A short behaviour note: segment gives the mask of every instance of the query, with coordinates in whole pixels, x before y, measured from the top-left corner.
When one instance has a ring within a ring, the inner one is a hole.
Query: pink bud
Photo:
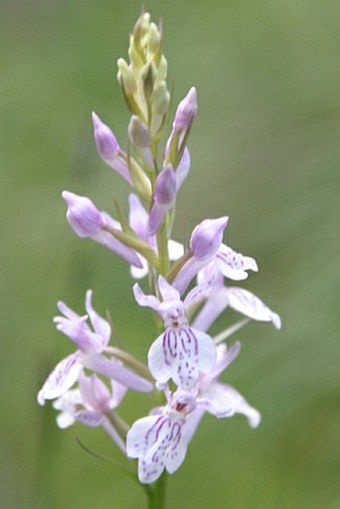
[[[108,163],[117,156],[119,150],[119,146],[115,136],[109,127],[103,123],[97,115],[93,111],[92,116],[94,130],[94,134],[95,140],[99,154],[104,161],[104,162]]]
[[[184,99],[178,105],[173,124],[173,128],[175,132],[184,131],[188,130],[195,117],[197,113],[197,95],[195,87],[192,87]]]
[[[155,192],[155,199],[159,204],[164,205],[168,205],[172,204],[176,196],[176,175],[171,165],[167,165],[158,176],[156,181]]]
[[[67,219],[70,225],[79,237],[87,237],[92,235],[101,230],[105,223],[101,213],[89,198],[77,195],[68,191],[63,191],[62,196],[68,206],[67,215]]]
[[[196,259],[201,261],[206,260],[213,256],[217,251],[222,243],[223,233],[228,221],[228,217],[225,216],[217,219],[206,219],[196,226],[191,236],[190,244],[193,254]]]

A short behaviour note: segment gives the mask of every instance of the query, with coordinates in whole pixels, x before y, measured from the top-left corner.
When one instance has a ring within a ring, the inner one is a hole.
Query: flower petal
[[[38,394],[38,402],[40,405],[44,405],[45,400],[48,400],[57,398],[66,392],[77,380],[82,367],[79,361],[79,353],[75,351],[75,353],[67,357],[57,364],[53,371],[52,371]]]
[[[158,312],[160,306],[160,302],[155,296],[151,295],[145,295],[143,291],[141,289],[138,283],[136,283],[133,287],[133,291],[135,299],[140,306],[145,307],[149,307],[153,309]]]
[[[164,301],[167,302],[180,300],[180,295],[177,289],[170,285],[164,277],[160,275],[158,279],[158,285]]]
[[[97,427],[101,425],[103,423],[104,417],[102,413],[96,411],[86,410],[81,410],[75,414],[75,418],[80,422],[85,425],[89,427]]]
[[[130,388],[140,392],[149,392],[153,390],[153,387],[152,383],[123,366],[121,363],[114,359],[109,359],[101,355],[82,355],[82,363],[85,367],[116,381],[128,388]]]
[[[92,295],[93,293],[91,289],[86,292],[86,299],[85,304],[86,310],[90,318],[93,327],[95,331],[102,339],[102,348],[99,352],[97,349],[98,354],[99,353],[104,350],[108,343],[110,338],[111,332],[111,328],[108,322],[99,315],[96,312],[93,308],[92,303]]]
[[[148,366],[151,373],[154,378],[160,383],[165,383],[171,378],[173,373],[176,369],[176,364],[170,361],[171,357],[166,359],[165,346],[162,344],[167,341],[164,337],[166,333],[165,331],[153,342],[149,350],[148,355]]]
[[[198,379],[199,371],[208,373],[213,369],[216,359],[216,348],[211,337],[200,331],[193,329],[188,326],[176,328],[168,327],[163,334],[159,336],[151,346],[148,355],[148,364],[150,371],[159,384],[166,383],[171,377],[176,385],[185,390],[189,390],[193,388]]]
[[[226,245],[222,244],[216,254],[215,260],[219,269],[225,277],[229,278],[233,280],[238,281],[246,279],[248,276],[247,270],[259,271],[256,262],[253,258],[238,253]]]
[[[222,384],[217,382],[210,385],[208,389],[203,392],[202,397],[198,403],[198,405],[219,418],[230,417],[237,413],[241,413],[247,417],[250,427],[255,428],[260,424],[261,417],[259,412],[255,408],[251,407],[242,395],[231,386]]]
[[[270,321],[277,329],[281,329],[281,321],[279,316],[268,308],[261,300],[249,291],[236,287],[229,287],[227,290],[228,299],[230,307],[239,312],[252,319],[260,321]]]

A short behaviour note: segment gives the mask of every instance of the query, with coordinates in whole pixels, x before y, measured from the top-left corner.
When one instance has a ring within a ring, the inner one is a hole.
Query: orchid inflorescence
[[[88,198],[65,190],[62,195],[67,205],[67,219],[72,229],[81,238],[87,237],[103,245],[127,261],[134,279],[147,278],[151,293],[145,293],[137,282],[132,288],[138,306],[151,308],[156,314],[160,328],[148,351],[147,366],[117,346],[109,346],[112,325],[93,309],[91,289],[86,292],[85,315],[80,316],[61,301],[57,304],[61,315],[54,318],[56,328],[76,344],[76,351],[58,363],[38,393],[38,401],[42,406],[48,400],[54,400],[53,407],[58,410],[57,423],[60,428],[67,428],[77,421],[91,427],[103,427],[128,458],[138,458],[138,478],[141,483],[150,484],[157,480],[165,470],[171,474],[178,469],[184,460],[188,446],[203,415],[208,412],[218,418],[231,417],[236,413],[244,414],[253,429],[260,424],[260,415],[234,388],[218,381],[219,376],[239,354],[240,342],[227,347],[225,340],[250,320],[267,321],[280,328],[280,318],[252,293],[237,286],[226,285],[224,280],[241,281],[248,277],[248,271],[258,271],[257,263],[252,257],[243,255],[223,243],[223,234],[228,222],[228,217],[205,219],[193,229],[187,249],[171,238],[177,195],[189,172],[190,156],[187,146],[188,138],[197,113],[197,93],[193,86],[177,107],[168,139],[164,142],[170,115],[171,95],[166,84],[167,62],[162,52],[162,32],[150,19],[150,14],[142,12],[130,36],[129,61],[118,59],[118,80],[131,115],[128,127],[128,151],[123,151],[111,129],[96,114],[92,114],[95,141],[101,159],[133,188],[129,198],[129,212],[127,217],[115,199],[116,219],[101,210]],[[161,405],[152,409],[149,414],[128,425],[116,411],[128,389],[151,394]],[[231,308],[246,317],[214,337],[208,334],[210,327],[226,308]]]

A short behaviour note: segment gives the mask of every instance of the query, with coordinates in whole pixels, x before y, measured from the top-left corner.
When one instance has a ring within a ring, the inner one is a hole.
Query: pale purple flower
[[[103,355],[110,339],[111,329],[109,323],[97,314],[92,305],[92,291],[88,290],[86,294],[85,307],[88,315],[80,316],[69,308],[62,302],[58,302],[58,307],[63,316],[58,316],[54,318],[58,330],[70,338],[77,346],[77,351],[59,362],[47,379],[38,395],[38,401],[42,406],[46,400],[54,399],[60,396],[70,389],[78,379],[81,372],[84,367],[95,371],[115,380],[125,386],[143,392],[152,391],[152,384],[123,366],[119,361],[113,358],[108,358]],[[93,329],[86,323],[89,317]]]
[[[165,469],[170,474],[174,473],[180,466],[184,460],[187,450],[188,441],[183,432],[187,414],[193,411],[196,405],[195,400],[190,394],[184,393],[175,394],[166,406],[158,408],[154,414],[137,420],[132,426],[127,435],[126,451],[129,458],[139,458],[138,469],[138,475],[140,482],[147,484],[152,483],[158,479]]]
[[[157,241],[155,235],[150,235],[148,226],[149,216],[139,199],[135,194],[130,194],[129,199],[129,223],[131,227],[144,242],[148,244],[157,254]],[[179,259],[184,253],[184,248],[182,244],[171,239],[169,239],[168,244],[169,259],[172,261]],[[148,264],[145,258],[138,254],[139,259],[142,266],[141,267],[131,266],[130,268],[132,277],[136,279],[140,279],[144,277],[148,274],[149,270]]]
[[[122,152],[115,136],[109,127],[101,121],[101,119],[93,111],[92,116],[94,131],[94,135],[99,155],[105,163],[113,169],[125,179],[128,183],[132,185],[132,181],[129,172],[125,154]]]
[[[245,280],[248,276],[247,270],[258,271],[257,262],[252,258],[241,254],[226,245],[222,243],[223,231],[227,224],[227,217],[220,217],[222,218],[204,220],[193,230],[190,241],[190,248],[191,258],[186,262],[177,275],[174,281],[174,286],[179,290],[182,295],[191,281],[203,267],[210,263],[214,263],[219,271],[225,277],[236,281]]]
[[[72,193],[68,191],[62,191],[62,197],[66,202],[68,207],[67,212],[67,219],[71,227],[80,238],[90,238],[96,242],[103,245],[127,261],[128,263],[137,267],[142,267],[136,252],[114,237],[112,233],[105,228],[121,231],[121,227],[120,223],[112,218],[105,212],[100,212],[89,198]]]
[[[198,277],[200,287],[204,288],[204,294],[206,301],[195,319],[193,325],[203,331],[207,331],[212,324],[225,309],[229,307],[251,319],[258,321],[272,322],[276,329],[281,329],[281,321],[279,315],[266,306],[259,298],[249,291],[238,287],[232,287],[224,286],[223,277],[219,271],[215,264],[211,263],[199,272]]]
[[[55,409],[60,411],[56,419],[59,427],[63,429],[68,427],[78,421],[87,426],[92,427],[102,426],[114,440],[121,449],[125,452],[125,446],[123,441],[119,434],[114,428],[106,414],[119,406],[126,392],[126,387],[111,379],[111,392],[107,387],[95,374],[87,378],[82,372],[79,377],[79,389],[71,389],[54,401],[53,406]]]
[[[260,413],[248,403],[242,395],[235,389],[229,385],[219,382],[218,377],[238,356],[241,346],[239,342],[236,342],[228,349],[224,343],[217,346],[217,358],[216,365],[209,375],[201,374],[195,388],[194,394],[196,401],[196,408],[188,417],[182,432],[189,443],[206,411],[218,418],[227,418],[232,417],[236,414],[242,414],[247,418],[249,426],[254,429],[259,426],[261,419]]]
[[[159,276],[158,283],[160,293],[163,301],[152,295],[145,295],[136,283],[133,288],[135,297],[139,305],[150,307],[160,315],[164,323],[165,330],[151,345],[148,355],[148,365],[151,373],[160,384],[165,383],[171,378],[178,387],[188,390],[194,386],[198,378],[200,372],[209,373],[213,369],[216,358],[216,348],[210,336],[203,332],[190,326],[186,316],[186,308],[201,299],[201,290],[197,287],[190,291],[182,303],[179,292],[166,281],[164,277]]]

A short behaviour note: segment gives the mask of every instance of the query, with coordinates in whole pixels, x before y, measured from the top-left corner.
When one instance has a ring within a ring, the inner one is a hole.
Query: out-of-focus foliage
[[[201,509],[208,507],[242,509],[338,509],[340,505],[340,351],[339,322],[340,289],[339,66],[339,1],[291,0],[148,1],[146,5],[154,17],[164,16],[165,52],[169,61],[169,76],[174,78],[176,103],[195,84],[199,98],[199,115],[191,136],[192,172],[180,195],[176,231],[178,240],[187,239],[194,225],[205,217],[230,216],[226,240],[235,248],[256,258],[261,271],[245,284],[283,316],[283,330],[278,333],[267,324],[251,324],[235,336],[243,342],[242,354],[225,376],[264,416],[260,429],[251,431],[243,418],[217,421],[206,416],[192,444],[184,466],[168,482],[168,508]],[[133,303],[128,271],[122,261],[92,242],[76,238],[65,221],[65,206],[59,194],[64,189],[91,196],[102,209],[112,210],[110,190],[126,199],[128,188],[99,161],[92,137],[90,114],[92,108],[113,127],[124,147],[127,116],[116,78],[116,58],[126,55],[129,33],[142,5],[134,0],[63,1],[3,0],[0,5],[1,71],[0,91],[1,245],[1,383],[0,480],[1,506],[7,509],[116,508],[144,507],[143,492],[115,467],[87,456],[75,440],[77,436],[91,449],[119,459],[119,450],[100,432],[78,426],[62,432],[56,428],[53,410],[37,406],[35,396],[51,367],[72,349],[68,341],[54,330],[55,301],[62,299],[82,313],[85,289],[94,288],[94,303],[97,310],[109,309],[119,338],[142,359],[153,335],[151,316]],[[148,409],[144,396],[128,396],[125,409],[131,421]],[[226,317],[218,323],[221,328],[232,318]]]

